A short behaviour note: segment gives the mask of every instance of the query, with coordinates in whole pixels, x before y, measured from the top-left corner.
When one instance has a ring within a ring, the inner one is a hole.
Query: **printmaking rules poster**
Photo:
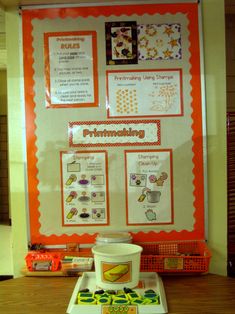
[[[80,7],[29,9],[23,11],[23,43],[27,157],[30,233],[31,241],[49,244],[73,242],[94,243],[97,233],[103,231],[104,225],[106,231],[130,231],[134,241],[204,239],[204,169],[203,114],[201,90],[200,36],[198,14],[199,3],[182,3],[177,5],[169,4],[151,4],[131,5]]]
[[[44,33],[45,59],[45,74],[48,93],[47,94],[47,106],[59,107],[62,106],[95,106],[97,101],[97,80],[94,79],[97,74],[97,66],[96,62],[97,58],[95,47],[96,47],[96,32],[62,32],[60,33]]]

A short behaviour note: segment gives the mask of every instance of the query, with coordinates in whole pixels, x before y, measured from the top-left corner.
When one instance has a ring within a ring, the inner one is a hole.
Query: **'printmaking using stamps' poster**
[[[94,243],[97,233],[104,231],[129,231],[135,242],[150,242],[162,240],[189,240],[204,239],[205,183],[204,121],[201,90],[201,52],[198,14],[199,3],[184,3],[176,4],[102,5],[22,10],[26,129],[28,200],[31,242],[52,245],[71,242]]]
[[[181,69],[167,70],[161,69],[163,70],[145,70],[137,71],[139,70],[129,71],[111,71],[107,72],[107,82],[109,111],[109,117],[113,117],[140,116],[162,116],[183,115],[182,91],[182,74]],[[146,86],[143,90],[142,86]]]

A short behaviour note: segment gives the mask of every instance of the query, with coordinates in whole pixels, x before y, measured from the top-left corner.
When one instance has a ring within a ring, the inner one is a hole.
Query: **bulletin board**
[[[25,106],[26,122],[28,201],[31,241],[47,245],[62,244],[70,242],[93,243],[97,234],[102,231],[129,231],[136,242],[150,242],[164,240],[196,240],[205,238],[205,169],[206,155],[204,142],[204,110],[203,106],[199,8],[199,3],[161,4],[149,4],[108,6],[104,5],[90,6],[26,9],[22,10]]]

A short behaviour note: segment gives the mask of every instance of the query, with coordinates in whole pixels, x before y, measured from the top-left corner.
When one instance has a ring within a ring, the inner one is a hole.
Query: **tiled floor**
[[[12,231],[11,226],[4,225],[0,225],[0,276],[11,275],[13,274],[12,251]]]

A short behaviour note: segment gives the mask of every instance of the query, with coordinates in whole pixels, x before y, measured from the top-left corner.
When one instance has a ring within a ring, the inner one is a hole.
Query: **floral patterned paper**
[[[137,25],[135,21],[127,21],[129,22],[123,21],[125,22],[106,22],[105,25],[106,47],[106,65],[125,64],[138,64],[137,45]]]
[[[176,23],[174,24],[142,24],[137,26],[138,38],[138,60],[159,60],[180,59],[182,58],[181,35],[181,25]]]

